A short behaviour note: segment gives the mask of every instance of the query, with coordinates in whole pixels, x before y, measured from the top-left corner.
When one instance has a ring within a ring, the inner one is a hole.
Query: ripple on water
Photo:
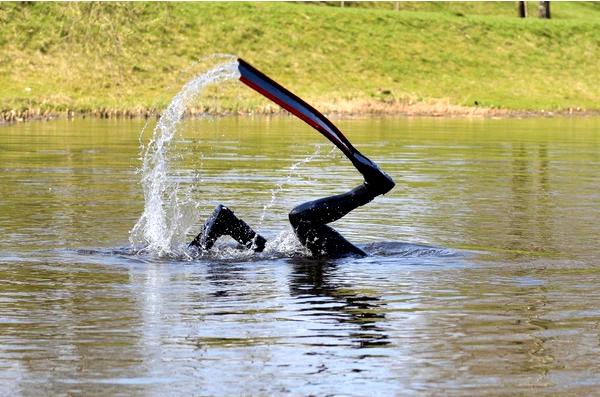
[[[183,248],[217,202],[227,204],[271,241],[270,250],[260,255],[241,251],[225,240],[216,252],[206,256],[158,255],[123,246],[142,209],[143,199],[134,170],[138,166],[140,122],[72,120],[49,123],[24,123],[2,128],[0,190],[0,395],[126,394],[131,395],[329,395],[596,395],[599,386],[600,272],[597,239],[600,229],[597,189],[600,168],[596,121],[592,120],[340,120],[340,125],[360,148],[377,136],[380,143],[363,147],[398,180],[398,187],[334,224],[340,232],[372,254],[365,258],[318,260],[307,258],[289,233],[286,213],[301,201],[343,192],[362,181],[345,159],[315,149],[317,135],[288,117],[186,120],[172,165],[172,181],[189,190],[194,207],[184,222],[194,225],[187,236],[173,240]],[[60,150],[68,154],[49,153],[42,150]]]

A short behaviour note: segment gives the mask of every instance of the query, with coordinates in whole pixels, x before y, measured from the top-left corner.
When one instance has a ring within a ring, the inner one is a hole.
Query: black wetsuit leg
[[[312,255],[316,257],[340,257],[352,255],[366,256],[365,252],[351,243],[327,224],[340,218],[356,208],[364,205],[373,200],[379,193],[369,188],[366,184],[362,184],[346,193],[304,203],[294,208],[289,215],[290,222],[300,242],[311,251]]]
[[[205,223],[201,231],[189,245],[197,249],[208,250],[212,247],[218,238],[224,235],[229,235],[239,243],[246,248],[252,249],[256,252],[260,252],[264,250],[266,243],[266,239],[254,231],[247,223],[240,219],[228,208],[222,205],[218,205],[212,214]]]

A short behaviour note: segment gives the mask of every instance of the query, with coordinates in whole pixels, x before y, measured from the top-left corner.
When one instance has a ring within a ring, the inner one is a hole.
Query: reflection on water
[[[350,346],[364,348],[369,347],[384,346],[390,343],[384,329],[377,324],[385,321],[385,316],[380,306],[383,304],[378,297],[354,292],[351,283],[345,286],[336,283],[333,274],[338,266],[334,263],[324,263],[302,258],[291,259],[293,272],[290,278],[290,291],[292,296],[297,298],[300,312],[309,315],[323,318],[329,321],[333,319],[339,322],[342,329],[347,325],[351,330],[345,338],[349,339]]]
[[[166,395],[264,395],[289,393],[295,395],[594,395],[600,386],[600,273],[597,237],[600,233],[600,160],[598,119],[462,120],[399,119],[339,120],[339,125],[356,144],[398,180],[397,189],[335,223],[338,230],[372,254],[368,258],[319,261],[299,256],[287,222],[287,211],[305,200],[345,191],[361,182],[356,172],[323,138],[293,118],[230,118],[188,122],[174,146],[173,177],[195,205],[185,211],[198,225],[219,201],[228,205],[271,240],[270,252],[245,257],[224,241],[219,254],[196,259],[133,254],[128,245],[129,232],[144,207],[138,178],[140,121],[90,121],[31,123],[0,128],[0,395]]]

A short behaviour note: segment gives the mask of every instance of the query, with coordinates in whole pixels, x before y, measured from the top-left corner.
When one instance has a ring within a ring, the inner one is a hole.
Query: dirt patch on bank
[[[541,117],[566,116],[589,116],[600,115],[600,110],[586,110],[578,108],[572,108],[553,111],[539,110],[516,110],[482,107],[467,107],[440,102],[436,103],[403,103],[395,102],[391,103],[375,101],[323,101],[315,103],[315,107],[325,114],[339,117],[352,116],[374,116],[439,117],[506,118]],[[158,118],[162,109],[145,108],[121,109],[102,108],[91,110],[70,110],[57,111],[38,109],[27,109],[23,110],[5,109],[0,111],[0,124],[6,124],[36,120],[70,119],[81,118],[119,119]],[[287,114],[289,113],[273,103],[253,109],[242,110],[216,109],[208,107],[199,107],[187,109],[184,117],[192,118],[206,116],[249,115],[264,115]]]

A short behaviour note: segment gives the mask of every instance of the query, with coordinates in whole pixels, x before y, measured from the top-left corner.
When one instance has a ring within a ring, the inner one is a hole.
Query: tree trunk
[[[550,1],[540,1],[539,4],[539,17],[545,19],[549,19],[551,18],[550,9]]]
[[[518,1],[518,14],[520,18],[526,18],[527,16],[527,2],[525,1]]]

